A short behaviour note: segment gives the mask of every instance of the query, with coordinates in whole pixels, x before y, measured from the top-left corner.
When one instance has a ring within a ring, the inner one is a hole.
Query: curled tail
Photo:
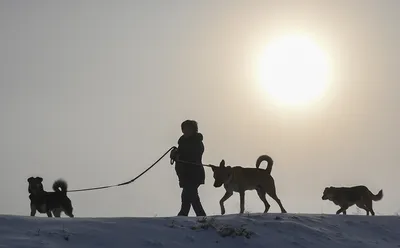
[[[66,194],[67,192],[68,185],[67,185],[66,181],[63,180],[63,179],[59,179],[57,180],[53,183],[53,187],[52,187],[55,192],[62,192]]]
[[[257,159],[256,164],[256,168],[258,169],[260,165],[263,161],[266,161],[267,162],[267,166],[266,171],[270,174],[272,170],[273,161],[271,157],[267,155],[262,155]]]
[[[382,199],[383,197],[383,190],[381,190],[377,193],[379,194],[374,195],[371,191],[370,194],[371,192],[371,197],[373,201],[378,201]]]

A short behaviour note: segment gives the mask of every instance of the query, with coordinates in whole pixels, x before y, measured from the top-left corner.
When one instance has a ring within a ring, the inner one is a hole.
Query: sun
[[[328,88],[330,81],[330,67],[328,57],[322,49],[312,40],[305,36],[297,35],[285,36],[272,41],[265,49],[261,57],[260,69],[261,75],[261,83],[270,97],[276,103],[288,106],[302,106],[311,104],[323,98]]]

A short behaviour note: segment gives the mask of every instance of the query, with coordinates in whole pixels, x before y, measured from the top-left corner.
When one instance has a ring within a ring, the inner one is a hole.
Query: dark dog
[[[60,217],[62,211],[69,217],[74,217],[73,212],[73,208],[70,200],[67,196],[67,183],[63,180],[60,179],[55,181],[53,184],[53,188],[54,192],[48,192],[44,191],[42,182],[44,178],[38,177],[31,177],[27,180],[29,184],[28,188],[30,203],[31,212],[31,216],[35,216],[37,210],[40,213],[46,213],[48,217],[52,217],[52,213],[56,217]]]
[[[334,187],[326,187],[323,193],[322,200],[330,200],[341,208],[335,213],[338,214],[342,213],[346,216],[346,210],[350,207],[355,204],[360,208],[365,210],[367,215],[372,214],[370,215],[375,215],[372,205],[374,201],[380,201],[383,197],[383,192],[381,189],[376,196],[365,186],[357,186],[353,187],[342,187],[338,188]]]

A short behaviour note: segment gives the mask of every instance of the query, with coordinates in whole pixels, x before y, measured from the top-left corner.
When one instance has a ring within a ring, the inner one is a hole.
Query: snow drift
[[[279,248],[296,247],[323,248],[350,247],[355,248],[382,247],[400,247],[400,218],[396,216],[352,216],[276,214],[245,214],[243,215],[232,215],[201,218],[190,217],[150,218],[65,218],[59,219],[43,217],[32,217],[0,216],[0,247],[27,247],[31,248],[54,247],[72,247],[77,248],[106,247],[164,247],[168,248],[191,247],[227,247],[231,248],[248,247],[275,247]]]

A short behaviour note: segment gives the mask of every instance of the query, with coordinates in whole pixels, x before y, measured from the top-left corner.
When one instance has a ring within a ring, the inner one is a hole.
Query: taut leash
[[[157,160],[150,166],[145,170],[137,176],[131,180],[122,183],[111,185],[95,187],[81,189],[71,190],[66,191],[68,192],[77,192],[90,191],[104,189],[122,186],[132,183],[136,180],[142,176],[151,169],[168,154],[171,150],[176,149],[176,147],[171,147]]]

